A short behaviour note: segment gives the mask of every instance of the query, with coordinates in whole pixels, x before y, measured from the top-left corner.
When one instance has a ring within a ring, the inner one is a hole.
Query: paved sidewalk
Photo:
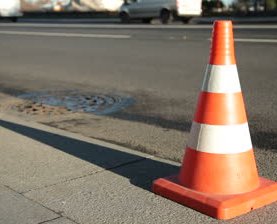
[[[96,140],[28,121],[24,121],[4,114],[0,114],[0,206],[0,224],[37,224],[41,223],[52,224],[92,223],[167,223],[220,223],[218,221],[185,207],[156,195],[151,192],[151,184],[154,179],[173,174],[178,172],[178,164],[156,158],[133,150]],[[277,219],[277,203],[276,203],[238,218],[223,223],[256,223],[273,224]]]

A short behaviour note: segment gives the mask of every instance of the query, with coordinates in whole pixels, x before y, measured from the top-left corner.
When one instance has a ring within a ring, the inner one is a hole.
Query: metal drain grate
[[[70,111],[75,112],[82,112],[91,113],[99,115],[105,115],[117,112],[133,104],[134,102],[133,98],[129,97],[124,97],[117,95],[96,94],[82,93],[74,91],[51,91],[47,92],[46,91],[42,92],[35,92],[27,93],[17,96],[22,99],[29,100],[38,104],[54,106],[63,107]]]

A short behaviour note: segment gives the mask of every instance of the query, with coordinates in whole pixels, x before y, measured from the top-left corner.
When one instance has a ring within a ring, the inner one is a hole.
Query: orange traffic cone
[[[199,211],[210,216],[220,219],[229,219],[242,214],[271,203],[277,201],[277,184],[273,181],[262,178],[258,176],[244,104],[240,86],[234,53],[234,45],[232,25],[232,21],[216,21],[214,24],[210,61],[206,71],[205,77],[191,129],[189,142],[184,155],[182,167],[179,175],[156,180],[153,184],[153,192]]]

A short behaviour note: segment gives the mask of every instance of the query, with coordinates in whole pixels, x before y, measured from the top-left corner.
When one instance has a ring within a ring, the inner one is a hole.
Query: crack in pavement
[[[98,174],[108,171],[109,171],[126,166],[133,164],[138,163],[152,157],[153,156],[149,156],[149,157],[142,158],[134,160],[121,164],[105,169],[100,170],[95,172],[89,173],[85,175],[80,176],[72,178],[59,182],[57,182],[53,184],[47,185],[40,187],[32,189],[22,192],[16,192],[18,193],[25,196],[25,194],[35,191],[45,189],[49,187],[57,186],[58,185],[63,183],[67,183],[72,181],[84,178]],[[13,188],[12,190],[14,191]]]

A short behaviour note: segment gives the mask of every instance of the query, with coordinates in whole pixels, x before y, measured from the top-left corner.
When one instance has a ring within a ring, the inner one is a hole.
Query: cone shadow
[[[140,156],[131,154],[127,152],[120,151],[99,145],[56,134],[10,122],[2,120],[0,120],[0,126],[27,137],[52,147],[63,152],[112,172],[129,179],[130,183],[145,190],[151,191],[152,182],[157,178],[179,172],[179,167],[165,163]]]

